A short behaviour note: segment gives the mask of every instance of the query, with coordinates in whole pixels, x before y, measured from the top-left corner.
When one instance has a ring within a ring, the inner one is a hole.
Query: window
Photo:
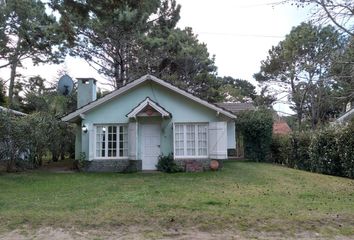
[[[208,124],[178,124],[180,123],[174,125],[174,154],[177,158],[180,157],[207,157],[208,153],[207,146],[208,146],[207,135],[208,128]]]
[[[96,157],[101,158],[112,158],[127,157],[128,151],[127,126],[123,125],[100,125],[96,127]]]

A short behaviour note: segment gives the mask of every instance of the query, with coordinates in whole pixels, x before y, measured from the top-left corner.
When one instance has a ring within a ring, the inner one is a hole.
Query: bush
[[[243,136],[245,145],[245,156],[251,159],[258,161],[264,161],[267,159],[267,155],[269,154],[272,137],[272,131],[273,119],[272,114],[269,110],[265,109],[261,109],[256,111],[246,111],[241,113],[238,117],[236,121],[236,129],[240,130]]]
[[[21,117],[16,117],[8,114],[0,113],[0,161],[6,162],[7,167],[7,171],[13,171],[16,165],[22,165],[19,167],[24,168],[27,166],[35,167],[41,165],[43,156],[49,152],[56,152],[67,153],[69,149],[63,148],[74,144],[73,129],[68,125],[55,118],[55,117],[47,113],[42,112],[38,112]],[[23,159],[24,152],[29,158],[26,164]]]
[[[343,164],[343,167],[344,175],[351,178],[354,178],[354,122],[353,120],[341,133],[341,134],[338,139],[339,153],[340,158]]]
[[[290,142],[291,144],[289,149],[290,153],[289,159],[287,163],[287,166],[291,167],[295,167],[299,169],[310,171],[311,169],[311,163],[309,153],[309,149],[308,149],[311,143],[311,137],[312,133],[310,132],[296,132],[291,134],[290,138]]]
[[[326,174],[354,178],[354,122],[346,126],[333,126],[322,129],[315,132],[299,133],[300,132],[294,133],[289,136],[273,136],[271,148],[271,156],[270,160],[275,163],[285,165],[289,167]]]
[[[27,152],[28,146],[25,135],[26,130],[25,126],[21,123],[17,117],[11,115],[6,113],[0,112],[0,162],[5,163],[7,171],[13,171],[16,165],[16,162],[21,159],[24,152]]]
[[[160,155],[158,160],[158,164],[156,165],[157,169],[158,170],[164,172],[170,173],[181,172],[182,170],[182,168],[176,164],[176,163],[173,158],[173,154],[170,153],[168,156]]]
[[[270,156],[270,160],[275,163],[285,165],[287,165],[289,158],[289,149],[291,145],[290,144],[290,140],[289,136],[287,136],[275,135],[274,137],[273,135],[272,142],[270,148],[271,155]]]
[[[329,128],[323,129],[315,133],[310,145],[309,150],[311,162],[311,171],[322,173],[340,176],[344,175],[343,174],[343,169],[341,159],[339,155],[339,148],[337,140],[341,132],[336,129],[331,127]]]

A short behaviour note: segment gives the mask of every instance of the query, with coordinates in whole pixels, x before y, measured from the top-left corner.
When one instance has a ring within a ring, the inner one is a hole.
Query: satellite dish
[[[69,95],[72,91],[74,86],[74,83],[71,77],[66,74],[59,79],[58,84],[58,92],[63,95],[65,96]]]

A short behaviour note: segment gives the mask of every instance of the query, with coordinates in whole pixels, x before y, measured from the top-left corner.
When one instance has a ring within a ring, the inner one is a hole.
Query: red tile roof
[[[277,121],[273,123],[273,134],[286,135],[292,132],[292,131],[288,124],[284,121]]]

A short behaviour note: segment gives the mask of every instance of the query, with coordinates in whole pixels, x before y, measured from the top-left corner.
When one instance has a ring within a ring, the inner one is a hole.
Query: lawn
[[[157,238],[168,232],[190,231],[213,233],[229,232],[230,236],[236,233],[243,237],[272,236],[317,236],[328,237],[341,236],[347,237],[354,236],[354,180],[310,173],[269,164],[242,161],[225,163],[222,171],[215,172],[170,174],[154,173],[119,174],[109,173],[52,173],[40,171],[12,174],[0,173],[0,235],[15,230],[39,229],[47,227],[82,231],[94,229],[102,233],[114,229],[129,231],[132,227],[149,234],[141,235],[150,238]]]

